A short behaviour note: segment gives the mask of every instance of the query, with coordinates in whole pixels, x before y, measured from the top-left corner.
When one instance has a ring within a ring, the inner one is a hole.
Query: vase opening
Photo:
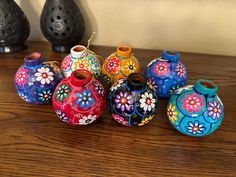
[[[74,75],[76,79],[83,80],[87,78],[88,77],[87,73],[86,73],[82,71],[83,72],[75,72]]]
[[[163,52],[162,55],[162,59],[165,59],[169,61],[170,62],[178,62],[180,57],[180,54],[178,52],[169,50],[167,50]]]
[[[36,52],[33,53],[28,56],[28,60],[36,60],[41,58],[41,54]]]
[[[133,73],[129,75],[128,78],[127,77],[129,87],[134,90],[140,90],[144,88],[146,84],[147,83],[145,78],[142,74],[138,73]]]
[[[88,84],[92,79],[92,74],[88,71],[84,69],[79,69],[74,71],[73,71],[71,75],[71,81],[72,85],[82,87],[80,86],[84,86]]]
[[[194,86],[194,87],[196,90],[197,91],[202,94],[207,95],[215,95],[218,89],[217,85],[213,82],[209,80],[199,79],[201,80],[198,80]]]
[[[33,53],[32,53],[25,57],[24,62],[25,60],[25,65],[30,67],[32,66],[36,66],[40,64],[42,64],[43,61],[42,56],[40,53],[36,52],[35,52]]]
[[[131,53],[131,48],[127,46],[119,46],[117,49],[117,54],[122,57],[129,58]]]
[[[216,87],[210,82],[202,81],[201,82],[200,81],[201,85],[207,88],[212,89]]]
[[[71,50],[71,54],[73,58],[80,58],[84,53],[86,49],[86,47],[81,45],[76,45],[78,46],[74,46]]]

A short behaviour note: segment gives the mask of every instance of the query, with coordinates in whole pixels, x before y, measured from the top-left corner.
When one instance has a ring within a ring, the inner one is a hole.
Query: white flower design
[[[36,70],[39,72],[35,73],[36,79],[38,81],[42,83],[40,84],[50,84],[50,82],[54,80],[53,73],[54,72],[51,72],[49,68],[42,67]]]
[[[119,87],[121,86],[124,81],[124,79],[119,79],[110,89],[111,92],[115,90]]]
[[[155,104],[156,100],[154,99],[152,94],[147,92],[145,92],[145,93],[141,95],[141,99],[138,101],[141,103],[140,106],[144,111],[150,111],[155,108]]]
[[[88,117],[84,116],[83,117],[82,119],[79,119],[79,125],[86,125],[91,123],[95,121],[97,116],[96,115],[92,116],[93,115],[88,115]]]

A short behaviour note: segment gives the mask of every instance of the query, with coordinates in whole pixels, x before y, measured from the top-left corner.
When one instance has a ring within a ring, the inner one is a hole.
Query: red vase
[[[68,123],[72,125],[86,125],[91,123],[98,119],[102,113],[105,107],[106,103],[106,99],[105,92],[103,87],[98,80],[95,79],[89,71],[83,69],[77,70],[72,72],[71,76],[61,81],[61,82],[57,87],[53,95],[53,106],[55,111],[57,115],[63,122]]]

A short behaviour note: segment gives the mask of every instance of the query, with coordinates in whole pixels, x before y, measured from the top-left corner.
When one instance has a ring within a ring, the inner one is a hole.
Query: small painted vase
[[[79,69],[85,69],[89,71],[97,78],[98,78],[101,72],[101,65],[98,56],[93,52],[89,50],[84,46],[80,45],[77,45],[72,48],[71,49],[71,53],[64,58],[61,65],[61,70],[63,71],[64,75],[66,78],[70,76],[73,71]]]
[[[209,134],[215,131],[220,125],[223,119],[224,113],[224,108],[222,103],[220,99],[216,93],[218,88],[216,84],[208,80],[198,80],[193,87],[193,85],[184,86],[175,91],[170,97],[167,109],[167,115],[172,125],[179,131],[184,134],[191,136],[204,136]]]
[[[184,65],[179,61],[181,55],[177,52],[168,51],[164,51],[162,55],[162,58],[158,58],[151,61],[148,65],[145,71],[145,78],[146,76],[148,82],[153,85],[153,86],[156,90],[156,94],[158,97],[162,97],[166,98],[170,96],[175,90],[185,85],[186,85],[187,79],[187,71]]]
[[[157,104],[157,98],[155,95],[155,89],[151,85],[147,83],[145,78],[142,74],[138,73],[133,73],[128,76],[129,77],[118,80],[110,89],[110,92],[108,98],[108,103],[112,116],[116,121],[125,126],[131,126],[135,125],[142,126],[148,123],[154,116],[156,112]]]
[[[53,93],[57,85],[62,79],[62,74],[59,68],[51,62],[46,62],[46,60],[44,59],[40,53],[32,53],[24,58],[24,63],[18,70],[15,76],[15,84],[18,95],[25,101],[29,103],[38,104],[45,104],[51,102]]]
[[[99,118],[103,111],[105,107],[106,103],[106,98],[104,89],[100,82],[94,78],[92,74],[87,70],[83,69],[79,69],[72,72],[71,76],[61,81],[61,82],[57,87],[53,95],[53,106],[56,113],[60,120],[64,121],[63,122],[78,126],[90,124]]]
[[[135,56],[131,53],[131,48],[127,46],[119,46],[116,51],[116,52],[110,55],[104,62],[102,68],[102,77],[105,85],[111,85],[119,80],[119,79],[127,77],[128,75],[132,73],[139,72],[140,68],[139,63]]]

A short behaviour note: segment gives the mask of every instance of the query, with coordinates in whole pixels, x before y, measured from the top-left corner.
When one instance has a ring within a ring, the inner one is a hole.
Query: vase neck
[[[194,86],[194,87],[196,91],[204,95],[207,95],[212,96],[216,95],[216,93],[218,89],[217,85],[213,82],[209,80],[202,79],[198,79]]]
[[[25,66],[29,67],[33,67],[39,65],[41,65],[43,63],[44,59],[43,59],[41,54],[36,52],[32,53],[25,57],[24,60]]]
[[[127,77],[128,85],[131,90],[141,90],[145,88],[147,82],[144,76],[140,73],[133,73],[131,74]]]
[[[71,55],[72,57],[78,59],[76,58],[80,58],[83,54],[84,55],[87,49],[85,46],[81,45],[77,45],[71,48]]]
[[[125,58],[129,58],[131,54],[131,48],[127,46],[121,46],[117,47],[117,48],[116,52],[118,56]]]
[[[171,51],[167,50],[163,52],[162,55],[162,59],[163,59],[173,62],[178,62],[180,57],[180,55],[178,52],[174,51]]]
[[[90,83],[93,77],[91,73],[87,70],[83,69],[79,69],[77,70],[76,70],[72,72],[70,80],[71,80],[71,84],[76,87],[84,87]]]

